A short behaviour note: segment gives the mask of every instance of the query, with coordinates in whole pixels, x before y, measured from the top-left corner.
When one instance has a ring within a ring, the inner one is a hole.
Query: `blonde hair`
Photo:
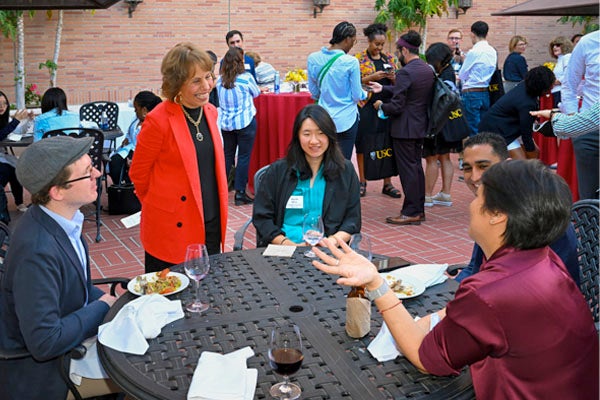
[[[246,51],[245,54],[246,55],[253,59],[255,66],[258,66],[262,60],[260,54],[256,52],[250,51]]]
[[[189,42],[184,42],[175,45],[165,56],[162,61],[161,68],[161,73],[163,77],[162,88],[162,93],[165,98],[173,101],[180,91],[181,88],[194,72],[194,68],[197,66],[206,71],[212,71],[213,67],[213,63],[210,55]]]
[[[519,35],[515,35],[510,39],[508,47],[509,48],[509,52],[512,53],[516,47],[519,41],[525,42],[526,45],[527,43],[527,39],[524,37]]]

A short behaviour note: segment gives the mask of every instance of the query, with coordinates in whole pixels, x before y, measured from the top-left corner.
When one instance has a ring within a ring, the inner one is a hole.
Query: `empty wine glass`
[[[186,273],[191,279],[195,281],[195,300],[187,305],[186,309],[191,312],[199,313],[208,309],[210,305],[200,302],[200,281],[208,274],[210,266],[208,252],[206,246],[203,244],[192,244],[187,246],[184,268]]]
[[[303,238],[310,246],[314,246],[322,240],[324,236],[324,227],[322,219],[320,215],[318,216],[306,214],[304,218],[303,227]],[[305,256],[313,258],[316,257],[315,253],[310,249],[304,253]]]
[[[269,349],[268,353],[270,365],[274,372],[283,376],[284,381],[271,386],[270,393],[274,398],[287,399],[296,399],[300,397],[301,389],[298,385],[289,382],[289,376],[297,372],[301,367],[303,360],[303,349],[301,336],[299,326],[290,324],[291,325],[275,326],[272,331]]]
[[[372,261],[372,250],[371,243],[370,239],[368,235],[364,233],[356,233],[358,234],[353,234],[351,238],[349,243],[349,247],[356,252],[362,255],[370,261]]]

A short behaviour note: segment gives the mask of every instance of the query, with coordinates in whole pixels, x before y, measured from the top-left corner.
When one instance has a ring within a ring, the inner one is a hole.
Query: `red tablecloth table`
[[[285,155],[292,135],[293,123],[298,112],[305,106],[315,102],[310,98],[310,93],[304,92],[298,93],[286,93],[276,94],[270,93],[262,94],[254,100],[257,111],[256,117],[257,123],[257,130],[254,144],[251,156],[248,175],[249,179],[249,189],[253,192],[253,179],[255,172],[263,166],[270,164]]]

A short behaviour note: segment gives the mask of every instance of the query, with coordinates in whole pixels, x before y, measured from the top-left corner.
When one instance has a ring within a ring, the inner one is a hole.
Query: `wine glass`
[[[200,302],[200,281],[208,274],[210,266],[208,252],[206,246],[203,244],[192,244],[187,246],[186,255],[184,266],[185,271],[188,276],[195,281],[195,301],[194,301],[187,305],[186,309],[191,312],[199,313],[208,309],[210,305]]]
[[[268,353],[270,365],[274,372],[283,376],[284,381],[271,386],[270,393],[274,398],[289,399],[296,399],[300,397],[301,391],[299,386],[289,382],[289,376],[297,372],[301,367],[303,360],[303,352],[302,341],[299,327],[296,325],[275,326],[272,330],[270,344]]]
[[[322,240],[324,236],[324,227],[322,219],[320,215],[318,216],[306,214],[304,218],[303,227],[303,238],[310,246],[314,246]],[[316,257],[315,253],[310,249],[303,254],[306,256],[312,258]]]
[[[356,233],[358,234],[353,234],[351,238],[349,243],[349,247],[356,252],[362,255],[370,261],[372,261],[372,252],[371,243],[370,239],[368,235],[364,233]]]

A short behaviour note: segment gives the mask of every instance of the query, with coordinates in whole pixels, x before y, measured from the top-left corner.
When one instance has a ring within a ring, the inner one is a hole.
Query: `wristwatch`
[[[365,288],[365,296],[371,301],[373,301],[382,296],[389,291],[389,287],[385,279],[382,278],[382,282],[381,285],[374,290],[370,291]]]

